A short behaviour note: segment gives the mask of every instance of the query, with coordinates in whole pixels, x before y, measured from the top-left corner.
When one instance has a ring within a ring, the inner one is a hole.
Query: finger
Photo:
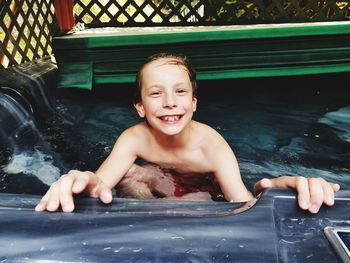
[[[338,192],[340,189],[340,185],[338,184],[331,183],[332,188],[334,192]]]
[[[291,188],[295,189],[296,187],[296,178],[292,176],[279,176],[281,177],[271,179],[267,179],[265,178],[257,182],[254,186],[254,191],[255,195],[256,195],[262,191],[267,188]]]
[[[269,187],[280,188],[295,188],[296,186],[296,182],[295,178],[299,179],[298,178],[297,176],[279,176],[279,177],[271,179],[269,179],[270,183],[269,182]],[[267,182],[266,179],[261,180]]]
[[[89,183],[90,177],[88,173],[87,172],[73,171],[69,172],[71,173],[74,178],[73,184],[71,189],[74,194],[78,194],[82,192],[86,188]]]
[[[324,204],[330,206],[334,205],[334,200],[335,192],[333,188],[333,184],[329,183],[325,181],[321,183],[323,184],[322,185],[324,196]]]
[[[254,187],[254,192],[256,193],[270,187],[283,188],[291,188],[296,190],[298,194],[298,203],[301,209],[306,210],[310,207],[310,194],[308,184],[308,182],[306,178],[299,176],[282,176],[277,178],[271,179],[264,179],[259,181]]]
[[[295,183],[294,187],[296,190],[298,194],[298,203],[300,208],[304,210],[307,210],[310,206],[310,192],[309,188],[308,181],[305,177],[302,177],[298,176],[295,181]]]
[[[75,179],[73,175],[71,174],[70,174],[62,176],[59,180],[60,181],[59,196],[59,200],[63,211],[66,212],[71,212],[74,210],[74,206],[72,189],[73,183]]]
[[[274,187],[273,186],[273,184],[271,180],[266,178],[262,178],[264,179],[258,181],[254,186],[254,190],[253,191],[255,195],[256,196],[264,190],[268,188]]]
[[[317,213],[319,210],[324,201],[324,197],[323,186],[322,187],[323,182],[321,179],[317,178],[309,178],[308,180],[309,184],[310,198],[310,206],[308,210],[312,213]]]
[[[48,199],[49,191],[50,193],[50,187],[49,189],[46,193],[41,199],[37,205],[36,204],[35,211],[42,211],[46,210],[47,203]]]
[[[101,183],[100,186],[99,194],[99,198],[103,203],[107,204],[112,202],[113,197],[112,196],[112,192],[110,188],[109,190],[109,188],[105,186]]]
[[[52,212],[57,210],[59,206],[59,184],[60,184],[58,180],[51,185],[49,192],[46,206],[46,210]]]

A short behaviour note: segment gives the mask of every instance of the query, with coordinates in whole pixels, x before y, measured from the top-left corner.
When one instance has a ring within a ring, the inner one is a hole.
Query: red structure
[[[75,24],[75,20],[73,10],[73,0],[54,0],[55,14],[58,25],[59,26],[61,30],[70,30]]]

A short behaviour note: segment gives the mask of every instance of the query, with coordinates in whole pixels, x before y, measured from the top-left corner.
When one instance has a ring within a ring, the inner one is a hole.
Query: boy
[[[155,189],[159,192],[162,178],[167,178],[158,171],[169,170],[181,175],[185,181],[187,176],[192,174],[202,175],[213,174],[226,200],[232,202],[243,202],[248,201],[254,197],[247,189],[242,181],[235,155],[227,143],[221,135],[209,126],[192,120],[197,105],[195,72],[185,56],[161,53],[150,57],[143,65],[137,75],[137,90],[134,105],[140,117],[147,120],[127,129],[118,138],[110,154],[95,173],[91,172],[71,171],[63,176],[53,184],[36,207],[36,211],[55,211],[61,206],[64,212],[74,211],[73,194],[84,192],[93,197],[99,197],[103,203],[108,203],[112,201],[112,194],[111,189],[119,183],[130,186],[138,191],[140,196],[148,197],[153,195]],[[334,193],[339,190],[339,185],[330,183],[320,178],[313,178],[307,179],[303,177],[284,176],[270,180],[264,179],[255,184],[254,191],[257,193],[268,187],[289,187],[297,190],[299,207],[316,214],[322,204],[333,205],[334,201]],[[134,163],[139,158],[157,166],[151,165],[140,167]],[[174,189],[166,189],[161,193],[163,197],[169,197]]]

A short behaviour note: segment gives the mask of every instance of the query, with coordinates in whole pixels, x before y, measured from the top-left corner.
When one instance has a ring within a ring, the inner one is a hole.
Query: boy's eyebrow
[[[146,87],[147,90],[153,88],[161,88],[165,87],[161,84],[155,84],[153,85],[152,85],[148,87]],[[186,82],[179,82],[175,84],[174,87],[182,86],[183,85],[187,85]]]
[[[146,91],[147,90],[154,88],[163,88],[163,86],[159,84],[155,84],[148,87],[145,87]]]
[[[185,82],[179,82],[175,84],[175,87],[177,87],[177,86],[187,85],[188,83]],[[189,85],[190,87],[191,85]],[[190,84],[190,83],[189,83]]]

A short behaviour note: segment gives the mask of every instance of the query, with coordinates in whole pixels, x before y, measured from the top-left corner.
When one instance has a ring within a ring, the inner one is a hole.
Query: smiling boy
[[[139,115],[144,121],[129,128],[122,133],[117,140],[110,154],[95,173],[87,171],[83,172],[74,170],[63,176],[52,185],[36,207],[36,211],[55,211],[61,206],[63,211],[70,212],[74,210],[73,194],[84,192],[93,197],[99,197],[103,203],[108,203],[112,201],[112,188],[135,177],[141,177],[138,190],[145,196],[153,191],[147,182],[148,178],[154,179],[150,174],[153,170],[136,165],[135,161],[139,158],[156,165],[163,169],[169,169],[181,175],[192,174],[204,175],[209,173],[213,175],[227,201],[238,202],[248,201],[254,197],[247,189],[242,180],[236,158],[231,148],[222,136],[212,128],[205,124],[193,120],[192,118],[197,106],[197,89],[195,77],[195,72],[185,56],[161,53],[150,57],[143,65],[137,74],[137,91],[134,101],[134,105]],[[334,193],[339,190],[339,185],[330,183],[320,178],[306,178],[298,176],[283,176],[270,180],[264,179],[255,184],[255,193],[269,187],[295,188],[298,193],[298,202],[300,207],[313,213],[317,212],[322,204],[333,205],[334,201]]]

